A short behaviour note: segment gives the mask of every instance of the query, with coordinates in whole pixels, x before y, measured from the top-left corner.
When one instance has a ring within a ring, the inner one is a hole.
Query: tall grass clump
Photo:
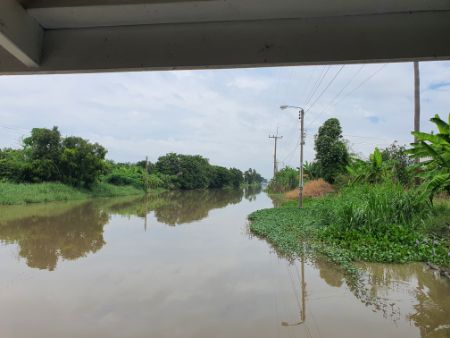
[[[297,209],[295,202],[286,202],[283,207],[258,211],[250,215],[250,228],[253,233],[266,239],[278,250],[285,254],[294,253],[300,242],[305,241],[318,253],[343,266],[348,270],[352,269],[351,261],[389,262],[401,263],[413,261],[430,262],[443,266],[450,267],[450,238],[448,234],[450,222],[450,208],[445,204],[432,205],[420,189],[404,189],[401,185],[394,183],[381,183],[349,186],[334,194],[325,197],[306,200],[304,209]]]
[[[409,224],[411,227],[417,225],[417,221],[421,218],[428,217],[432,209],[426,198],[421,193],[416,190],[406,190],[398,184],[390,183],[376,185],[369,185],[353,186],[344,188],[338,196],[323,199],[314,207],[318,213],[321,223],[328,226],[333,225],[343,231],[355,229],[365,229],[375,232],[379,232],[388,225],[395,224]]]
[[[317,218],[318,229],[317,236],[321,241],[348,251],[354,260],[386,262],[429,261],[449,266],[449,242],[441,236],[435,236],[430,227],[442,216],[443,210],[439,211],[431,205],[425,196],[419,191],[414,189],[406,190],[398,184],[391,183],[356,186],[345,188],[338,197],[324,199],[312,207]]]
[[[0,182],[0,205],[8,205],[32,203],[43,202],[58,201],[77,200],[86,198],[87,194],[73,187],[60,183],[21,184],[4,182]]]

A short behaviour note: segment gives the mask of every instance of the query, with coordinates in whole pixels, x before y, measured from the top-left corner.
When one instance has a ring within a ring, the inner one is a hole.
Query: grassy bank
[[[130,186],[117,186],[105,183],[100,183],[94,186],[91,190],[79,189],[59,183],[20,184],[10,183],[0,183],[0,205],[9,205],[33,203],[59,201],[80,200],[95,197],[108,197],[132,195],[143,194],[143,191]]]
[[[257,211],[249,216],[251,232],[266,239],[281,253],[287,255],[298,255],[304,251],[303,242],[310,252],[325,256],[350,271],[354,271],[353,262],[358,261],[401,263],[416,261],[421,262],[430,262],[445,267],[450,267],[450,244],[449,233],[450,209],[448,202],[431,204],[416,191],[405,191],[402,187],[391,184],[369,186],[360,186],[343,189],[340,193],[321,198],[307,200],[303,210],[297,209],[295,201],[285,202],[281,207]]]

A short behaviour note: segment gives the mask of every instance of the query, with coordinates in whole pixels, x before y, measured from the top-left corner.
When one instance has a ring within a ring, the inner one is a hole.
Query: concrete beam
[[[0,0],[0,46],[8,52],[27,67],[38,67],[40,59],[43,37],[44,33],[43,30],[34,18],[30,17],[27,12],[23,9],[21,5],[14,0]]]
[[[54,30],[46,31],[42,61],[39,69],[31,69],[6,61],[0,64],[0,74],[55,73],[137,70],[197,69],[289,65],[328,64],[344,63],[450,59],[450,11],[428,12],[341,17],[271,20],[237,22],[150,25],[78,29]]]
[[[33,1],[33,6],[28,8],[28,12],[46,29],[85,28],[160,24],[244,21],[327,17],[410,13],[430,11],[434,12],[450,10],[450,0],[379,0],[375,1],[353,0],[338,1],[334,0],[229,0],[142,0],[138,1],[110,0],[91,0],[87,2],[83,0],[43,0],[39,2]]]

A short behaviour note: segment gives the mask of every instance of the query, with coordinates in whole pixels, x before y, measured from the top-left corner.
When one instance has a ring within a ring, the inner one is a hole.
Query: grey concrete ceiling
[[[323,0],[130,0],[38,0],[0,0],[0,74],[70,72],[156,69],[240,67],[276,65],[388,61],[450,59],[450,0],[349,0],[343,1]]]

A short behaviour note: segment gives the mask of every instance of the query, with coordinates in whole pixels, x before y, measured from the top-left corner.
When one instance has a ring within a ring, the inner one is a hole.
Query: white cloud
[[[213,163],[245,169],[252,166],[270,178],[272,165],[272,141],[267,137],[278,129],[284,137],[279,144],[279,160],[294,167],[298,162],[298,113],[293,110],[279,110],[280,104],[304,105],[314,91],[315,84],[320,84],[309,102],[314,102],[340,67],[312,66],[250,69],[64,75],[16,76],[0,77],[0,146],[17,146],[21,136],[34,127],[59,126],[63,134],[78,135],[103,144],[109,149],[109,157],[118,161],[137,161],[148,155],[153,161],[168,151],[204,155]],[[306,160],[314,158],[313,137],[319,125],[330,117],[338,117],[354,151],[367,155],[376,146],[384,146],[396,140],[405,144],[412,140],[410,132],[413,127],[413,72],[411,63],[388,64],[382,70],[380,65],[366,65],[358,72],[360,65],[347,65],[314,106],[307,111],[305,120],[307,129]],[[427,120],[436,113],[448,113],[450,105],[450,86],[440,85],[450,81],[450,62],[423,62],[421,66],[422,94],[422,130],[429,130],[433,127]],[[351,79],[350,85],[333,101]],[[321,76],[328,69],[327,74],[320,83]]]

